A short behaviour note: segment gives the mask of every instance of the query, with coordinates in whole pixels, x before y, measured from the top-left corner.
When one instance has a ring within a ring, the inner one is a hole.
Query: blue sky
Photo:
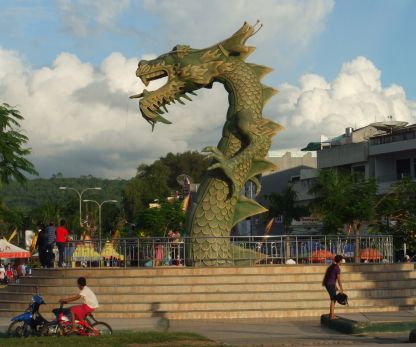
[[[382,81],[387,84],[397,83],[403,86],[409,98],[416,98],[416,46],[412,43],[416,35],[416,1],[410,0],[343,0],[335,1],[333,9],[327,18],[325,28],[305,52],[288,66],[288,70],[279,72],[274,78],[274,82],[295,82],[302,73],[317,73],[328,78],[335,77],[342,63],[359,55],[367,56],[382,72]],[[0,46],[4,48],[18,51],[35,67],[47,66],[62,52],[73,52],[83,61],[98,65],[112,52],[121,52],[128,57],[138,57],[149,52],[161,53],[166,49],[164,45],[175,43],[157,35],[161,32],[157,27],[163,27],[163,18],[158,17],[157,13],[145,9],[140,1],[132,2],[128,8],[116,18],[114,25],[119,27],[119,31],[109,28],[98,28],[86,12],[85,18],[92,31],[89,36],[76,36],[66,27],[63,21],[64,14],[59,10],[58,1],[14,1],[0,0],[3,15],[0,24],[1,31]],[[186,41],[187,37],[177,37],[178,41]]]
[[[221,133],[227,98],[220,86],[205,92],[193,103],[185,107],[172,109],[173,126],[159,128],[152,134],[127,96],[144,88],[133,74],[139,58],[162,54],[178,43],[189,44],[195,48],[211,45],[235,32],[245,20],[252,22],[259,18],[265,25],[251,41],[258,49],[248,60],[271,66],[275,71],[266,78],[267,84],[277,86],[281,91],[265,110],[265,114],[284,125],[287,129],[274,140],[272,148],[280,150],[304,147],[306,141],[316,140],[321,135],[335,135],[347,126],[346,119],[359,127],[376,119],[381,120],[392,114],[399,119],[416,123],[416,48],[413,41],[416,36],[416,0],[256,0],[158,0],[102,0],[10,1],[0,0],[0,100],[18,105],[26,116],[24,126],[33,147],[32,159],[44,177],[60,171],[69,176],[92,174],[108,177],[127,177],[132,176],[139,162],[150,162],[168,151],[196,150],[217,142]],[[165,139],[155,145],[155,136]],[[182,137],[176,134],[180,128]],[[108,144],[109,135],[113,142]]]

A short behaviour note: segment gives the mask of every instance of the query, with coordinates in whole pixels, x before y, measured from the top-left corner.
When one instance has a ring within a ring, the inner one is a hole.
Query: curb
[[[340,317],[333,320],[329,319],[329,315],[325,314],[326,315],[321,315],[321,325],[340,332],[347,334],[357,334],[371,332],[392,332],[409,331],[416,328],[416,321],[402,321],[366,322],[360,322]]]

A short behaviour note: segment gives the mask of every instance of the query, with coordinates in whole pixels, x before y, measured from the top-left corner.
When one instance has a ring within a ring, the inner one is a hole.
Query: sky
[[[227,95],[221,84],[216,83],[213,89],[201,90],[191,103],[170,107],[168,116],[173,125],[157,124],[154,133],[140,114],[137,100],[129,100],[128,96],[142,91],[144,86],[134,73],[140,59],[150,59],[168,51],[178,43],[197,48],[208,47],[230,36],[246,21],[254,24],[259,19],[264,27],[247,43],[258,48],[247,61],[270,66],[275,70],[263,80],[280,91],[264,109],[264,116],[282,124],[286,129],[274,137],[271,150],[300,149],[312,140],[339,135],[347,127],[359,128],[375,121],[387,120],[388,116],[416,124],[416,46],[413,41],[416,36],[416,1],[410,0],[181,0],[52,0],[44,1],[0,0],[0,103],[6,102],[17,107],[25,118],[22,125],[32,151],[29,159],[34,163],[41,176],[47,178],[60,171],[66,178],[87,175],[109,178],[131,178],[140,163],[150,163],[169,152],[196,150],[218,143],[227,108]],[[159,88],[165,81],[153,81],[150,89]]]

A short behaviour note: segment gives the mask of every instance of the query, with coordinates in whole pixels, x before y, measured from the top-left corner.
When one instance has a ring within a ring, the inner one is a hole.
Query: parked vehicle
[[[49,322],[40,314],[39,309],[40,306],[45,303],[43,299],[39,294],[35,294],[32,298],[32,302],[25,311],[25,312],[14,317],[10,320],[12,321],[7,330],[7,335],[11,337],[27,337],[33,335],[40,336],[43,326]]]
[[[51,310],[55,315],[56,319],[43,326],[41,333],[42,336],[59,336],[72,335],[73,333],[71,317],[71,313],[69,308],[64,308],[62,303],[59,308]],[[83,336],[91,336],[112,335],[112,328],[107,323],[96,320],[92,314],[90,314],[83,320],[79,321],[75,319],[76,329],[76,334]]]

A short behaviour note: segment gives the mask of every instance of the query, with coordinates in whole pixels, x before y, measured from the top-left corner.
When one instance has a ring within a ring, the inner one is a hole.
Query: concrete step
[[[97,295],[101,305],[97,313],[97,317],[152,317],[152,305],[158,302],[159,310],[166,312],[166,316],[172,319],[298,317],[307,316],[318,316],[327,311],[329,304],[328,296],[321,283],[327,265],[314,265],[276,266],[267,266],[231,268],[208,268],[164,267],[148,269],[106,269],[44,269],[34,270],[33,277],[22,278],[20,284],[12,284],[0,290],[0,315],[11,315],[24,311],[31,299],[33,293],[40,292],[48,304],[42,306],[41,311],[47,317],[52,308],[56,308],[58,299],[76,294],[78,290],[75,280],[80,276],[86,276],[89,284]],[[345,312],[386,311],[397,310],[401,308],[414,309],[416,302],[416,275],[413,264],[364,264],[360,265],[341,265],[344,288],[350,299],[350,306],[346,308],[337,306],[337,310],[349,310]]]
[[[221,302],[225,301],[238,302],[256,301],[260,300],[265,301],[271,298],[277,298],[280,300],[294,300],[315,299],[320,300],[329,298],[325,289],[321,287],[319,290],[282,291],[278,292],[236,292],[220,293],[216,292],[210,293],[161,293],[144,294],[139,291],[127,293],[119,295],[107,294],[97,294],[100,304],[109,303],[122,303],[139,302],[143,303],[160,302],[175,302],[179,303],[188,302],[196,302],[200,301],[207,302]],[[358,290],[354,289],[350,289],[346,286],[346,291],[350,299],[370,298],[385,299],[397,297],[416,297],[416,288],[394,289],[364,289]],[[4,292],[0,294],[0,303],[5,302],[16,301],[17,299],[15,292]],[[64,296],[63,293],[42,295],[46,303],[56,303]],[[33,293],[19,293],[18,297],[18,301],[23,302],[30,303]],[[68,296],[76,293],[76,291],[67,294]]]
[[[322,290],[322,285],[320,281],[318,282],[305,282],[283,283],[279,282],[219,284],[170,285],[124,285],[120,284],[95,287],[90,286],[96,294],[111,294],[116,295],[128,293],[146,293],[150,294],[173,293],[208,293],[215,292],[219,293],[236,292],[275,292],[291,290],[293,291],[306,290]],[[416,288],[416,279],[407,279],[409,280],[381,281],[344,281],[345,285],[345,290],[372,289],[385,289]],[[6,288],[11,292],[38,292],[44,295],[49,294],[60,294],[65,295],[77,292],[77,288],[74,286],[68,287],[60,285],[11,284]]]
[[[169,319],[241,319],[258,318],[262,319],[273,318],[295,318],[319,316],[328,311],[328,307],[323,307],[314,309],[280,310],[231,310],[226,311],[222,310],[184,311],[178,312],[167,312],[163,315]],[[131,310],[127,311],[105,311],[100,308],[93,314],[97,319],[104,320],[107,318],[149,318],[154,316],[153,312],[135,311]],[[366,312],[395,312],[403,310],[413,310],[415,306],[395,306],[373,307],[348,307],[336,306],[336,314]],[[21,311],[0,309],[0,317],[12,317],[21,313]],[[42,311],[42,315],[47,319],[52,319],[53,316],[50,312]]]
[[[226,311],[222,310],[217,311],[213,310],[195,311],[167,312],[163,315],[169,319],[242,319],[257,318],[261,319],[274,318],[294,318],[319,316],[328,311],[328,307],[320,307],[322,308],[289,310],[230,310]],[[119,311],[115,310],[109,311],[105,311],[100,308],[93,315],[98,319],[104,320],[107,318],[149,318],[155,315],[151,312],[135,311],[131,310],[127,311]],[[367,312],[395,312],[403,310],[412,310],[414,306],[405,306],[364,307],[352,307],[336,306],[336,314]],[[21,313],[21,311],[0,309],[0,317],[12,317]],[[42,311],[42,315],[47,319],[52,319],[53,315],[48,312]]]
[[[301,309],[288,311],[286,310],[248,310],[220,311],[209,310],[201,311],[166,312],[163,316],[169,319],[228,319],[233,318],[237,319],[252,318],[287,318],[306,317],[319,316],[323,313],[327,313],[328,307],[323,307],[320,309]],[[149,318],[154,316],[153,312],[135,311],[129,310],[128,312],[122,311],[105,311],[100,308],[93,314],[97,319],[104,320],[107,318]],[[403,310],[412,310],[414,306],[400,306],[370,307],[356,308],[336,306],[336,314],[366,312],[395,312]],[[17,311],[0,309],[0,317],[12,317],[21,313],[21,311]],[[42,311],[42,315],[49,320],[53,319],[53,313]]]
[[[299,274],[286,274],[256,275],[252,274],[250,275],[229,275],[207,276],[170,276],[156,277],[150,276],[128,277],[122,278],[123,285],[181,285],[210,284],[223,284],[246,283],[253,282],[260,283],[273,282],[292,283],[299,280]],[[360,273],[342,273],[344,282],[355,281],[394,280],[416,279],[416,272],[404,271],[398,272]],[[59,278],[53,277],[29,276],[20,279],[20,284],[33,284],[71,286],[76,286],[76,278]],[[105,286],[114,284],[114,277],[103,277],[99,278],[93,277],[87,279],[88,286],[92,287],[97,286]],[[324,274],[318,274],[312,273],[302,275],[302,282],[318,282],[322,281]]]
[[[207,302],[200,301],[194,302],[183,302],[179,303],[165,302],[160,302],[160,310],[168,312],[190,311],[213,310],[271,310],[284,309],[288,310],[299,309],[319,309],[328,306],[329,299],[299,299],[283,300],[276,298],[277,299],[244,301],[229,301]],[[349,302],[349,307],[374,307],[415,305],[416,298],[402,297],[396,297],[394,298],[375,299],[369,298],[364,298],[354,299]],[[100,309],[104,311],[151,311],[153,303],[131,302],[117,302],[115,303],[100,303]],[[27,306],[27,302],[13,301],[0,302],[2,309],[11,309],[24,311]],[[50,303],[42,306],[42,311],[48,312],[60,305]]]
[[[148,276],[201,276],[216,276],[220,273],[224,275],[231,275],[235,274],[239,275],[260,274],[290,274],[323,273],[329,264],[306,265],[300,264],[298,265],[267,265],[248,267],[226,267],[204,268],[180,267],[176,266],[170,267],[140,268],[85,268],[63,269],[33,269],[33,276],[71,277],[76,278],[82,276],[89,278],[102,276],[111,277]],[[415,266],[411,263],[379,264],[366,263],[368,264],[342,264],[342,273],[357,272],[382,272],[413,271]]]

